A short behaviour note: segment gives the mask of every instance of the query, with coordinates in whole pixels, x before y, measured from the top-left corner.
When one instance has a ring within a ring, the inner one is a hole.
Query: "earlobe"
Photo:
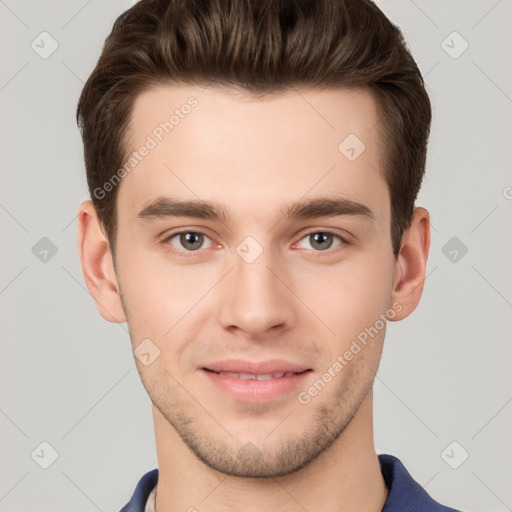
[[[118,291],[119,287],[113,263],[112,256],[108,240],[103,232],[96,210],[91,200],[86,200],[81,203],[78,210],[77,225],[77,248],[85,283],[95,302],[99,313],[106,321],[117,323],[125,322],[126,318]]]
[[[426,268],[430,244],[430,218],[429,213],[425,208],[416,207],[414,212],[410,227],[403,235],[401,248],[395,264],[395,271],[391,304],[398,302],[402,307],[392,320],[396,321],[404,319],[415,310],[421,298],[426,272]]]

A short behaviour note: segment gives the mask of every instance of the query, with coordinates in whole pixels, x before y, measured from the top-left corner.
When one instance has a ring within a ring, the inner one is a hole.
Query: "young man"
[[[152,404],[159,467],[143,476],[124,511],[342,511],[448,511],[417,485],[397,457],[376,454],[373,441],[372,388],[381,355],[387,320],[398,321],[413,313],[421,297],[430,242],[429,213],[413,205],[423,178],[431,116],[430,104],[420,73],[399,32],[370,0],[142,0],[118,18],[81,96],[76,116],[82,131],[90,198],[79,206],[78,249],[86,283],[102,316],[110,322],[127,322],[138,371]]]

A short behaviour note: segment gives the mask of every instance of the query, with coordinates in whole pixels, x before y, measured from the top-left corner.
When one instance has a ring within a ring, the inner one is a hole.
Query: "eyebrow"
[[[218,203],[202,200],[180,200],[170,197],[158,197],[144,205],[142,209],[137,215],[137,219],[148,221],[176,217],[189,217],[220,221],[225,224],[229,224],[233,220],[233,216],[228,210]],[[374,222],[375,216],[369,207],[361,203],[341,197],[322,197],[302,200],[284,205],[279,211],[275,224],[285,219],[311,219],[321,217],[344,216],[354,216],[364,218]]]

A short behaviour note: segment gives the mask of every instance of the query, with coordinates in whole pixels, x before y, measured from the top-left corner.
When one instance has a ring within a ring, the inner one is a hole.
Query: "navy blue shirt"
[[[427,492],[413,479],[399,459],[391,455],[381,453],[378,458],[385,483],[389,490],[389,495],[381,512],[461,512],[455,509],[444,506],[433,500]],[[144,512],[147,499],[151,491],[158,481],[158,469],[154,469],[143,476],[140,480],[129,502],[120,512]]]

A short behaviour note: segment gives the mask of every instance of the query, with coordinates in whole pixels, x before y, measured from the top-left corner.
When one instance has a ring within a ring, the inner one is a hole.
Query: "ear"
[[[425,278],[427,261],[430,245],[430,218],[429,213],[425,208],[415,207],[410,227],[404,233],[399,254],[396,260],[393,287],[390,304],[399,303],[402,307],[393,318],[388,320],[396,321],[404,319],[416,309],[422,294]]]
[[[113,263],[113,259],[108,240],[104,233],[92,201],[87,199],[81,203],[78,210],[77,225],[77,249],[82,268],[85,283],[95,302],[99,313],[106,321],[117,323],[127,322],[119,293],[119,286]]]

